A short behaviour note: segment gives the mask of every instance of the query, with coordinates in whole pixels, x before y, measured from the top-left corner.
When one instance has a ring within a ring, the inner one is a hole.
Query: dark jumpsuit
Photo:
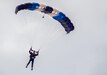
[[[31,70],[33,70],[33,66],[35,57],[38,56],[38,52],[33,53],[32,51],[34,50],[29,50],[30,56],[29,62],[27,63],[26,67],[27,69],[27,67],[30,63],[31,62],[32,62],[31,66]],[[36,54],[35,55],[35,53],[36,53]]]

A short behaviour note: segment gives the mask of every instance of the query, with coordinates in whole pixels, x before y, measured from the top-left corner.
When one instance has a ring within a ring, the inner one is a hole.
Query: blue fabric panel
[[[71,32],[70,31],[74,30],[74,27],[69,18],[65,16],[62,12],[59,12],[58,15],[52,17],[56,20],[59,21],[64,28],[67,33]]]
[[[40,5],[37,3],[31,3],[31,5],[29,5],[28,9],[33,11],[34,10],[38,9]]]
[[[58,15],[52,17],[56,20],[61,20],[65,18],[65,15],[61,12],[59,12]]]

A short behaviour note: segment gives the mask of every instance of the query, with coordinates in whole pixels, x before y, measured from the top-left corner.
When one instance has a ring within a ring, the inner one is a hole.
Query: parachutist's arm
[[[40,55],[39,54],[39,51],[35,52],[37,53],[36,56]]]
[[[37,53],[36,56],[40,55],[39,54],[40,49],[35,53]]]

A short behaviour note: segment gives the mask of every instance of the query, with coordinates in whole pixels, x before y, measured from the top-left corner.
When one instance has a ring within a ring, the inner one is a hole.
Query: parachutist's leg
[[[27,68],[31,61],[31,59],[30,59],[26,66],[26,68]]]
[[[32,59],[31,70],[33,70],[34,59]]]

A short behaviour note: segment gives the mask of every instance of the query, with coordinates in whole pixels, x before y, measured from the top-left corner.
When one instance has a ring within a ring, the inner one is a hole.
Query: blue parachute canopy
[[[23,10],[29,10],[33,11],[39,9],[43,9],[39,12],[42,12],[46,14],[53,14],[54,9],[52,7],[44,5],[46,6],[44,8],[40,8],[41,6],[41,4],[37,3],[27,3],[19,5],[18,5],[15,10],[16,15],[18,12],[18,11]],[[74,30],[74,27],[71,21],[66,15],[59,11],[58,10],[57,14],[53,15],[52,18],[56,20],[61,23],[61,24],[64,28],[67,33],[69,33],[69,32]]]

